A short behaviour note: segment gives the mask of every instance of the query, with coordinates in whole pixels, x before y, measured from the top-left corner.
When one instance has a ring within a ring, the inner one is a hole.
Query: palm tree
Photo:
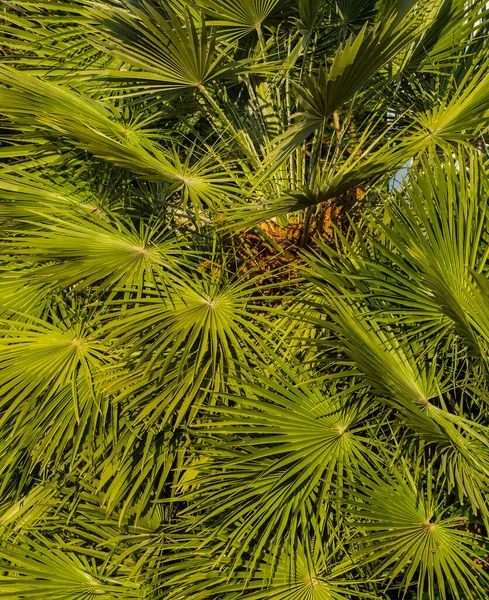
[[[2,3],[0,239],[0,596],[14,600],[32,599],[257,600],[392,598],[476,600],[488,597],[489,450],[488,433],[489,255],[485,135],[489,117],[489,59],[485,37],[488,14],[483,1],[309,0],[61,0],[54,2],[7,0]],[[394,190],[388,181],[408,160],[412,162],[406,182]]]

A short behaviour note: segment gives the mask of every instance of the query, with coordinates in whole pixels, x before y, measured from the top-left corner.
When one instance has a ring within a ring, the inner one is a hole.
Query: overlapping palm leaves
[[[234,157],[242,177],[231,176],[226,159],[218,152],[211,163],[183,167],[177,154],[150,141],[141,129],[121,121],[120,110],[104,99],[105,115],[101,103],[83,106],[84,98],[67,92],[66,87],[42,87],[30,109],[26,97],[22,109],[22,126],[44,123],[65,134],[78,146],[134,172],[188,191],[197,211],[202,204],[222,206],[223,196],[247,198],[258,195],[262,209],[272,202],[271,209],[262,214],[278,214],[326,201],[398,167],[425,146],[427,130],[442,142],[463,130],[465,138],[473,139],[485,121],[484,101],[479,90],[485,89],[480,59],[475,60],[477,43],[469,39],[480,16],[479,7],[459,8],[467,36],[459,40],[445,32],[455,45],[453,52],[467,53],[467,43],[474,47],[465,60],[474,63],[474,78],[468,72],[465,79],[445,91],[453,106],[443,108],[444,121],[451,120],[450,131],[441,127],[435,114],[419,115],[416,110],[410,117],[411,134],[396,137],[389,127],[373,127],[375,120],[364,126],[366,135],[351,135],[350,122],[357,102],[373,104],[375,114],[387,110],[396,111],[397,104],[406,117],[405,103],[373,93],[386,86],[409,87],[409,55],[423,47],[424,58],[432,67],[439,66],[441,83],[450,78],[442,56],[436,52],[430,57],[425,31],[435,27],[439,38],[441,25],[446,22],[446,3],[440,2],[435,6],[417,6],[400,20],[395,18],[395,8],[387,6],[376,14],[372,27],[367,23],[337,50],[331,65],[322,65],[309,76],[303,69],[314,64],[291,32],[271,39],[279,50],[281,42],[296,47],[285,72],[277,71],[275,48],[259,50],[254,60],[243,58],[233,62],[229,57],[241,51],[238,46],[216,40],[208,42],[197,34],[197,25],[205,37],[206,25],[187,12],[183,22],[167,7],[158,8],[146,3],[117,3],[104,9],[91,2],[86,7],[94,22],[87,29],[87,37],[118,61],[118,70],[92,70],[90,83],[77,78],[80,71],[69,78],[69,85],[91,90],[90,94],[108,94],[114,98],[120,94],[129,101],[132,88],[120,87],[120,79],[136,80],[138,93],[150,98],[154,95],[141,78],[149,77],[180,96],[188,89],[192,90],[198,108],[214,127],[222,128],[224,137],[239,148]],[[268,99],[267,114],[251,116],[252,120],[281,122],[282,132],[264,139],[256,136],[256,126],[244,112],[234,109],[218,84],[223,76],[229,81],[243,75],[248,84],[251,103],[262,85],[259,74],[268,72],[272,82],[282,90],[272,102]],[[14,83],[15,74],[4,72],[4,84],[13,86],[6,94],[2,111],[11,118],[18,117],[14,89],[25,97],[36,83],[25,78]],[[346,109],[342,134],[325,145],[321,138],[333,112],[343,109],[355,98],[354,106]],[[460,112],[461,101],[478,124],[475,130]],[[311,158],[305,158],[309,137],[315,133]],[[267,8],[244,4],[243,15]],[[303,115],[297,124],[292,122],[293,112],[302,106]],[[293,68],[301,63],[302,78],[296,81]],[[77,123],[65,118],[77,112]],[[45,89],[45,102],[40,104],[41,89]],[[65,117],[55,115],[63,105]],[[308,199],[297,203],[297,193]],[[196,104],[186,102],[193,112]],[[140,109],[144,113],[152,104]],[[184,103],[180,116],[185,116]]]
[[[96,22],[100,23],[103,29],[94,28],[94,35],[101,37],[101,47],[109,50],[111,55],[136,69],[121,73],[119,70],[96,73],[100,76],[110,77],[112,81],[124,82],[124,94],[129,90],[134,94],[146,94],[150,92],[170,92],[200,89],[206,86],[209,82],[229,74],[234,65],[228,60],[228,48],[224,46],[217,49],[214,37],[207,39],[206,23],[202,22],[199,35],[196,24],[189,11],[183,22],[168,9],[160,12],[148,3],[116,3],[113,7],[98,3],[93,3],[92,13]],[[108,39],[104,39],[105,28]]]
[[[414,598],[471,600],[488,596],[487,544],[489,464],[487,357],[489,335],[487,207],[489,184],[484,161],[488,66],[485,36],[488,15],[483,2],[254,1],[119,0],[42,3],[4,1],[3,58],[0,73],[1,146],[0,195],[0,595],[7,598],[131,598],[176,600]],[[282,247],[260,227],[236,235],[231,228],[272,217],[307,228],[315,205],[362,198],[370,186],[362,218],[302,255],[289,269],[271,251]],[[381,183],[410,157],[415,159],[408,185],[392,194]]]
[[[386,237],[364,246],[359,240],[359,255],[350,247],[342,257],[332,255],[330,265],[324,272],[320,265],[317,272],[334,286],[328,291],[327,310],[329,325],[337,334],[340,346],[380,394],[406,416],[406,422],[424,439],[439,449],[440,467],[447,478],[448,487],[457,486],[460,497],[467,495],[477,511],[487,510],[479,489],[486,470],[486,433],[478,419],[469,424],[460,414],[454,414],[461,396],[468,412],[474,410],[480,400],[465,392],[471,378],[478,380],[485,372],[485,337],[480,328],[485,328],[485,302],[480,287],[485,269],[485,211],[486,177],[476,156],[472,156],[470,177],[457,167],[450,155],[441,163],[431,155],[438,167],[432,174],[426,162],[422,175],[413,181],[406,197],[386,210],[393,217],[379,226]],[[447,468],[447,458],[441,458],[446,451],[451,457],[451,466]],[[337,267],[343,260],[346,268]],[[466,378],[457,382],[461,373]],[[462,153],[460,161],[468,160]]]

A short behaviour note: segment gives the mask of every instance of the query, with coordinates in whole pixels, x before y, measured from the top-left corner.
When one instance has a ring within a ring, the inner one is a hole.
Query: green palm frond
[[[278,11],[287,4],[287,0],[239,0],[232,4],[222,0],[195,0],[195,4],[213,19],[209,24],[229,28],[234,35],[245,35],[256,30],[260,35],[262,26],[271,15],[276,11]]]
[[[121,598],[141,598],[141,590],[139,585],[123,576],[110,573],[110,565],[101,565],[95,569],[88,559],[69,551],[69,547],[53,550],[51,543],[25,539],[23,551],[9,547],[0,547],[1,572],[9,574],[0,576],[0,581],[3,597],[15,600],[22,598],[27,594],[33,598],[43,599],[48,595],[59,600],[84,600],[98,597],[113,600]]]
[[[93,374],[107,362],[107,346],[102,342],[97,340],[96,336],[87,326],[80,323],[54,325],[44,320],[31,318],[26,321],[4,321],[2,325],[2,343],[3,347],[1,371],[2,401],[2,422],[4,423],[17,413],[19,418],[26,411],[29,403],[34,404],[37,397],[44,395],[45,401],[66,387],[70,387],[72,391],[75,415],[78,411],[77,394],[78,386],[78,376],[82,376],[93,395]]]
[[[337,0],[336,4],[338,11],[343,23],[347,25],[352,25],[361,23],[373,16],[375,8],[375,2],[372,0]]]
[[[77,291],[97,283],[99,290],[120,286],[130,288],[143,287],[145,283],[151,285],[161,285],[175,274],[182,248],[175,239],[170,239],[170,233],[155,225],[141,226],[139,231],[130,223],[126,223],[112,215],[111,220],[73,214],[68,221],[40,214],[33,210],[30,219],[27,215],[23,220],[27,225],[42,222],[41,228],[31,231],[22,228],[10,230],[10,237],[5,237],[0,252],[9,255],[13,244],[19,257],[27,264],[39,265],[35,272],[29,271],[29,279],[53,286],[67,288],[76,285]]]
[[[197,24],[187,10],[183,22],[167,8],[161,12],[147,2],[123,2],[110,5],[93,2],[90,12],[95,21],[93,28],[96,46],[133,68],[128,71],[124,69],[93,72],[98,77],[107,78],[114,83],[123,83],[124,95],[128,92],[134,94],[183,92],[187,90],[199,90],[214,80],[230,74],[235,66],[228,59],[230,47],[217,46],[215,36],[211,33],[209,37],[205,23]]]
[[[487,13],[484,6],[479,3],[465,3],[461,0],[455,2],[443,0],[445,1],[433,4],[434,21],[427,29],[417,44],[412,48],[402,64],[402,69],[406,71],[413,70],[425,72],[444,70],[452,66],[456,67],[460,59],[471,51],[474,52],[480,34],[480,30],[487,18]],[[472,37],[471,42],[467,41]]]
[[[394,27],[394,15],[379,23],[372,29],[368,29],[366,24],[356,35],[350,36],[343,46],[338,49],[330,66],[322,66],[316,76],[306,76],[297,87],[297,93],[303,109],[298,122],[275,140],[274,160],[283,153],[288,153],[300,144],[313,132],[335,111],[352,100],[356,94],[361,92],[379,70],[421,35],[426,23],[410,14]],[[271,165],[267,164],[265,168],[269,169]]]
[[[229,276],[225,255],[222,262],[211,261],[192,272],[180,274],[180,281],[173,282],[166,290],[146,290],[146,298],[136,298],[137,306],[109,315],[110,321],[105,328],[108,339],[114,339],[119,344],[129,344],[131,351],[141,353],[141,360],[145,362],[147,371],[159,366],[164,372],[178,355],[181,374],[192,364],[196,368],[210,360],[214,370],[232,368],[244,360],[244,349],[267,340],[266,330],[257,326],[264,323],[258,314],[258,310],[266,310],[266,304],[260,301],[260,295],[259,275],[251,279]]]
[[[343,240],[343,254],[325,249],[328,258],[315,259],[313,281],[316,288],[312,305],[315,309],[315,321],[334,333],[334,344],[342,353],[342,360],[363,374],[374,392],[405,415],[407,426],[436,449],[437,463],[449,489],[456,488],[460,498],[468,498],[475,510],[486,514],[486,504],[479,488],[487,476],[487,449],[477,420],[468,422],[448,409],[456,411],[456,400],[468,386],[468,379],[458,380],[456,373],[459,368],[446,353],[449,347],[456,353],[461,343],[466,346],[458,358],[475,378],[479,378],[477,363],[469,367],[469,356],[485,363],[486,309],[480,285],[486,278],[485,208],[479,207],[487,182],[479,161],[473,155],[467,172],[457,169],[454,159],[448,158],[443,162],[433,158],[434,167],[424,163],[424,171],[412,179],[404,195],[387,207],[388,218],[377,225],[383,236],[373,239],[359,233],[354,247]],[[470,395],[464,400],[470,404],[480,401]],[[469,157],[460,152],[459,164]]]
[[[445,98],[430,111],[418,117],[418,121],[432,139],[439,142],[457,142],[473,139],[479,132],[487,127],[488,114],[487,109],[487,83],[489,75],[485,69],[476,63],[473,67],[469,68],[460,82],[455,81]]]
[[[365,421],[369,410],[362,402],[362,387],[354,382],[343,390],[330,389],[322,390],[312,388],[307,378],[298,369],[284,368],[281,379],[268,372],[243,384],[240,396],[226,396],[236,405],[226,409],[216,409],[222,416],[211,424],[207,422],[201,429],[201,436],[209,429],[212,444],[203,452],[211,458],[196,470],[203,472],[196,481],[201,484],[193,494],[196,508],[189,508],[197,523],[203,522],[210,526],[215,519],[218,524],[213,535],[226,533],[229,547],[236,548],[233,559],[235,567],[251,545],[258,545],[249,568],[254,568],[262,552],[268,548],[271,570],[284,544],[295,548],[294,531],[314,532],[317,516],[313,512],[327,502],[332,483],[346,486],[348,481],[364,470],[370,471],[377,460],[369,441]],[[347,406],[347,397],[357,392],[359,396],[356,406]],[[214,446],[212,438],[241,440],[237,443],[230,442]]]
[[[398,576],[402,577],[399,585],[402,596],[415,584],[419,596],[426,590],[430,597],[435,597],[435,591],[443,598],[484,598],[487,574],[473,562],[474,535],[462,530],[464,517],[439,514],[436,504],[438,499],[433,497],[430,490],[418,487],[412,478],[396,474],[387,480],[373,482],[357,490],[355,497],[351,502],[352,510],[363,533],[358,538],[359,546],[358,559],[368,563],[374,560],[380,560],[373,577],[381,573],[391,582]],[[428,486],[433,484],[428,474]]]
[[[0,79],[5,87],[0,92],[0,110],[11,117],[18,124],[33,124],[37,127],[47,128],[46,136],[55,132],[64,136],[75,146],[117,166],[132,170],[150,180],[165,182],[171,186],[171,191],[182,190],[194,203],[197,214],[204,203],[214,200],[219,204],[225,194],[233,194],[233,179],[227,172],[209,166],[207,160],[190,164],[189,155],[182,159],[175,150],[166,149],[156,144],[137,127],[123,123],[122,116],[115,106],[105,105],[66,87],[41,80],[4,67],[1,72]]]

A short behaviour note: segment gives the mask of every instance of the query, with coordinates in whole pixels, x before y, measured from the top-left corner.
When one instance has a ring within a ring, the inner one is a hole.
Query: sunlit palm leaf
[[[465,519],[437,514],[436,499],[432,497],[430,491],[417,488],[413,480],[397,475],[388,480],[372,483],[358,490],[358,495],[352,503],[355,515],[359,520],[359,526],[368,534],[357,539],[362,546],[358,556],[367,563],[375,558],[381,560],[376,573],[387,572],[391,582],[397,575],[403,576],[400,587],[404,595],[417,579],[417,591],[420,596],[425,589],[432,598],[437,590],[441,598],[484,598],[487,575],[483,570],[475,565],[473,552],[474,536],[460,529]],[[427,485],[433,484],[430,477]]]

